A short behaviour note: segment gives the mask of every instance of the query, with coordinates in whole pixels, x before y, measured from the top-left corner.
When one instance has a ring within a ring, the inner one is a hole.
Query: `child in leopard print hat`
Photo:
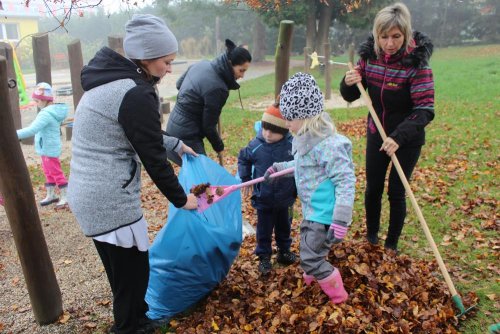
[[[315,279],[333,303],[338,304],[347,300],[348,295],[344,288],[340,272],[327,261],[327,256],[333,244],[340,243],[346,234],[351,223],[356,181],[352,159],[352,146],[349,139],[337,133],[329,115],[323,111],[323,96],[312,75],[298,72],[283,85],[280,95],[280,110],[288,128],[295,134],[292,144],[294,161],[274,163],[266,172],[264,176],[267,180],[272,173],[295,166],[295,180],[299,197],[302,203],[303,221],[300,227],[300,254],[301,266],[304,271],[303,277],[306,284],[310,285]]]

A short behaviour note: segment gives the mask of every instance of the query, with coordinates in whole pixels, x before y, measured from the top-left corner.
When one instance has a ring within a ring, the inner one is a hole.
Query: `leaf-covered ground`
[[[173,319],[168,330],[178,333],[347,333],[457,333],[459,321],[455,316],[457,312],[435,260],[424,260],[414,259],[404,252],[399,255],[380,246],[373,246],[364,241],[364,224],[360,211],[355,216],[352,232],[346,241],[332,249],[329,259],[341,271],[349,298],[343,305],[332,305],[317,283],[307,287],[303,282],[299,263],[286,267],[275,264],[271,275],[264,277],[257,272],[258,259],[253,253],[255,246],[255,236],[245,237],[239,255],[225,280],[204,300],[191,309]],[[359,140],[364,136],[365,119],[338,124],[339,131]],[[294,240],[292,248],[298,255],[299,225],[301,220],[300,203],[296,202],[292,235]],[[424,181],[431,184],[438,181],[438,171],[427,169],[417,172],[416,183],[419,188]],[[257,217],[249,202],[249,198],[245,198],[243,204],[243,217],[255,226]],[[357,166],[357,201],[362,198],[364,179],[364,168]],[[462,297],[465,305],[477,304],[477,296],[471,291]],[[236,166],[235,158],[226,157],[226,166]],[[430,195],[423,199],[435,204],[436,199]],[[439,192],[446,192],[446,184],[438,186]],[[455,168],[452,161],[445,168]],[[458,210],[471,210],[469,205]],[[494,245],[485,241],[485,247]],[[450,236],[444,242],[452,242]],[[474,316],[473,311],[466,316]],[[492,212],[482,213],[490,216]]]

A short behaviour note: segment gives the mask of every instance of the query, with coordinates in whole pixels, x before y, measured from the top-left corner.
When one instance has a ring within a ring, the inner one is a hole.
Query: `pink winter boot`
[[[344,287],[340,273],[338,269],[334,267],[334,270],[331,275],[323,279],[318,281],[323,292],[329,296],[332,303],[336,304],[340,304],[348,299],[348,295]]]
[[[308,286],[310,286],[313,282],[315,278],[313,278],[315,277],[311,275],[307,275],[304,271],[303,276],[304,283]]]

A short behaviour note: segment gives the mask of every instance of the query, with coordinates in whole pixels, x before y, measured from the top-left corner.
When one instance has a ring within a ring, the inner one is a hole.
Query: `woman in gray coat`
[[[113,310],[115,323],[111,331],[120,334],[149,332],[146,315],[147,305],[144,299],[148,283],[149,273],[148,251],[149,243],[147,224],[142,212],[140,191],[141,185],[141,166],[142,164],[157,187],[174,206],[194,210],[197,206],[196,197],[192,194],[186,195],[167,159],[165,146],[179,153],[195,153],[178,139],[164,136],[161,129],[159,110],[159,99],[153,86],[165,75],[171,72],[171,64],[176,55],[178,47],[175,37],[161,19],[152,15],[135,15],[127,24],[124,45],[125,57],[106,47],[102,48],[82,71],[81,76],[82,86],[85,92],[76,110],[72,142],[72,155],[68,195],[69,205],[85,235],[92,238],[106,271],[113,295]]]
[[[217,125],[223,107],[229,96],[229,90],[236,90],[240,87],[236,80],[243,78],[250,65],[252,59],[248,49],[241,47],[237,47],[231,40],[225,39],[226,51],[218,57],[211,61],[205,60],[191,66],[177,81],[178,96],[175,106],[169,117],[166,129],[167,134],[181,139],[197,153],[206,154],[203,139],[207,138],[215,152],[221,157],[224,148],[224,144],[217,130]],[[168,156],[180,166],[181,162],[178,156]]]

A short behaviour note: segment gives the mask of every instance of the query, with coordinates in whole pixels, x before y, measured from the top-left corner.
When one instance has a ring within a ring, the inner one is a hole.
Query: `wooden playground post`
[[[311,52],[312,52],[310,47],[304,47],[304,73],[310,73],[310,67],[311,63],[310,56]]]
[[[108,36],[108,45],[111,49],[120,54],[123,56],[125,56],[123,46],[123,37],[118,35],[112,35]]]
[[[17,82],[17,77],[15,72],[14,61],[14,53],[12,48],[10,44],[2,42],[0,42],[0,56],[6,57],[7,67],[7,79],[11,82]],[[22,122],[19,103],[19,92],[16,84],[15,89],[9,89],[9,93],[11,109],[15,129],[22,129]],[[15,81],[11,81],[12,78]]]
[[[73,100],[74,109],[76,110],[78,104],[83,94],[83,90],[80,79],[81,73],[83,66],[83,59],[81,45],[80,40],[76,39],[67,45],[68,51],[68,55],[72,88]]]
[[[280,25],[278,39],[275,56],[275,88],[274,92],[276,97],[280,94],[281,88],[284,83],[288,80],[289,72],[290,58],[291,44],[293,31],[294,21],[286,20],[281,20]]]
[[[325,99],[327,100],[331,99],[331,75],[330,54],[330,44],[325,42],[324,47],[324,64],[325,72],[324,70],[325,76]]]
[[[45,82],[52,85],[51,72],[51,64],[49,44],[49,39],[48,34],[45,33],[41,34],[37,34],[32,37],[33,57],[35,67],[36,75],[36,83]]]
[[[6,59],[0,55],[0,143],[0,187],[3,192],[5,209],[22,268],[34,316],[38,324],[43,325],[55,322],[62,313],[62,301],[60,289],[58,285],[41,226],[29,173],[18,141],[10,111],[9,89],[7,83]]]

